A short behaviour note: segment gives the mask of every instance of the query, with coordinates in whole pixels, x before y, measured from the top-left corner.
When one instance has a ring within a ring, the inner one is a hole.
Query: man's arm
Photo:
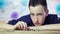
[[[13,30],[18,29],[20,30],[23,29],[23,31],[26,27],[27,29],[27,24],[24,22],[20,21],[14,25],[7,24],[6,21],[1,21],[0,24],[0,28],[3,29],[9,29]],[[17,27],[18,27],[19,28],[17,28]]]
[[[12,29],[13,30],[14,29],[14,25],[9,25],[9,23],[8,25],[6,21],[0,21],[0,28],[3,29]]]

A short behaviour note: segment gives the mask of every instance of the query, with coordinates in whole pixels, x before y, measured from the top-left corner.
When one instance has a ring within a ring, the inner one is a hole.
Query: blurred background
[[[0,0],[0,21],[3,20],[9,21],[10,20],[17,19],[21,17],[30,13],[29,10],[28,3],[29,5],[29,0]],[[57,14],[59,18],[60,16],[60,0],[47,0],[48,10],[49,8],[49,14]]]

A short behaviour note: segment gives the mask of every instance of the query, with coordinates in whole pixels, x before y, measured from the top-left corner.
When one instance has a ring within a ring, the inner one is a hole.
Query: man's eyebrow
[[[37,13],[37,15],[42,15],[42,13]]]

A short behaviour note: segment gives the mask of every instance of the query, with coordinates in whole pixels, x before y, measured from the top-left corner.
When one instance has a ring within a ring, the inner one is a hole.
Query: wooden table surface
[[[49,27],[45,25],[45,26],[38,27],[41,29],[39,31],[35,30],[37,31],[31,31],[33,30],[29,31],[22,30],[24,31],[19,30],[15,30],[3,29],[0,28],[0,34],[60,34],[60,29],[59,27],[57,31],[57,28],[53,29],[55,28],[52,29],[50,26],[52,25],[49,25]],[[31,28],[35,28],[37,27],[33,27]],[[46,28],[47,28],[47,29],[46,30]]]
[[[60,24],[52,24],[50,25],[46,25],[38,27],[31,27],[31,29],[34,28],[32,29],[36,29],[36,31],[26,31],[22,30],[24,31],[18,30],[20,31],[15,30],[5,29],[0,27],[0,34],[60,34]],[[1,23],[0,21],[0,26],[2,26],[3,22]],[[40,29],[38,32],[37,29]],[[6,26],[5,25],[5,27],[6,27]]]
[[[0,29],[0,34],[60,34],[60,31],[20,31],[12,30],[8,30]]]

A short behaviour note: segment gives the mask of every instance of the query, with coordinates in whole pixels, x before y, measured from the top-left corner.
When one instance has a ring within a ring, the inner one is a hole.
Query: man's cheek
[[[35,23],[35,19],[33,18],[31,18],[33,22],[34,23]]]
[[[40,24],[44,19],[43,17],[40,17],[39,20]]]

